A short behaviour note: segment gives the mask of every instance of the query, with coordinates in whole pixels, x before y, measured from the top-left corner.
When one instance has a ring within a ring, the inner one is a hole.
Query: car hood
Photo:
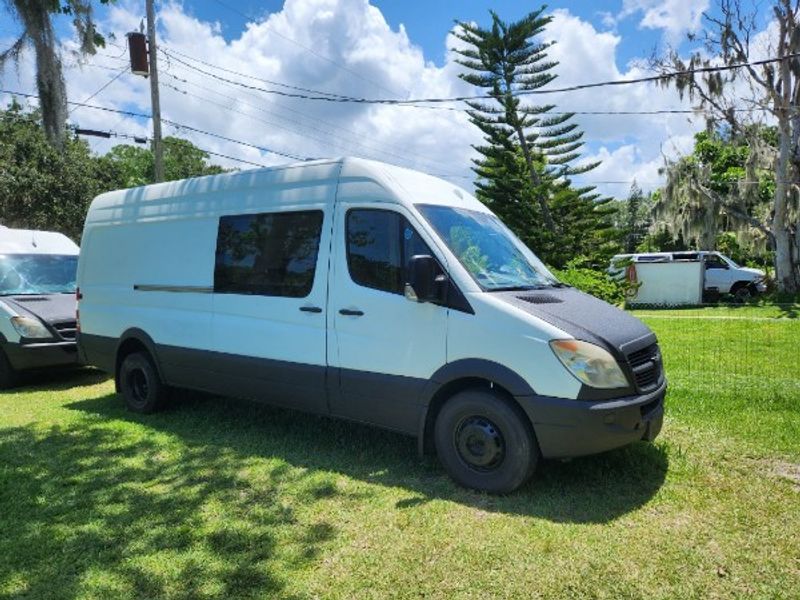
[[[576,338],[603,346],[618,355],[625,355],[656,342],[655,334],[643,323],[632,315],[590,295],[572,288],[548,288],[540,290],[508,292],[491,292],[506,302],[561,329]]]
[[[0,297],[0,301],[4,302],[21,316],[32,316],[48,323],[56,323],[75,320],[77,304],[75,294],[47,294],[45,295],[29,295],[7,296]]]
[[[741,272],[751,273],[752,274],[759,277],[763,277],[765,276],[765,272],[761,270],[753,268],[744,267],[740,267],[738,270]]]

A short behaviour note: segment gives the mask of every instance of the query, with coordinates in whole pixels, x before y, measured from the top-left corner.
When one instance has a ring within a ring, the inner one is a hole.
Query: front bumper
[[[522,396],[517,399],[532,421],[543,458],[566,458],[594,454],[621,447],[639,440],[653,441],[661,430],[664,412],[664,399],[667,385],[665,380],[655,391],[644,394],[603,401],[588,401],[536,396]]]
[[[2,348],[12,366],[16,370],[25,370],[50,367],[75,365],[79,364],[76,343],[69,341],[63,342],[48,342],[20,344],[7,342],[3,344]]]
[[[767,290],[767,284],[764,280],[760,280],[755,283],[756,288],[759,293],[765,293]]]

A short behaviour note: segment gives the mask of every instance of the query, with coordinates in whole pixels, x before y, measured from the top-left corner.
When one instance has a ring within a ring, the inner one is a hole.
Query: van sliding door
[[[316,412],[327,413],[325,386],[326,358],[326,320],[327,272],[331,212],[329,207],[322,204],[295,210],[221,216],[219,222],[215,262],[212,331],[214,353],[209,358],[209,382],[203,387],[215,389],[221,393],[260,400]]]

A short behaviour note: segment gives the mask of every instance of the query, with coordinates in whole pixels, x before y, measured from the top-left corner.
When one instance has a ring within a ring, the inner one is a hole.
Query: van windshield
[[[76,288],[77,255],[22,254],[0,255],[0,295],[25,295],[67,293],[74,293]]]
[[[532,289],[561,285],[538,258],[523,245],[498,218],[491,214],[448,206],[428,205],[418,205],[417,208],[478,284],[486,291],[502,291]]]

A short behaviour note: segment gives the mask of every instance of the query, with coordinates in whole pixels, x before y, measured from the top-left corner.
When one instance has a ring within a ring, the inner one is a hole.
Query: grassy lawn
[[[414,440],[367,427],[222,399],[189,397],[165,413],[141,417],[124,411],[111,383],[93,372],[59,377],[0,396],[0,598],[205,598],[566,597],[623,598],[727,597],[796,598],[800,591],[800,432],[799,320],[781,310],[752,308],[665,312],[640,311],[640,315],[660,335],[671,385],[664,431],[655,445],[639,444],[600,456],[544,464],[528,488],[503,499],[465,491],[452,484],[434,460],[419,461]],[[733,314],[749,318],[707,319]]]

